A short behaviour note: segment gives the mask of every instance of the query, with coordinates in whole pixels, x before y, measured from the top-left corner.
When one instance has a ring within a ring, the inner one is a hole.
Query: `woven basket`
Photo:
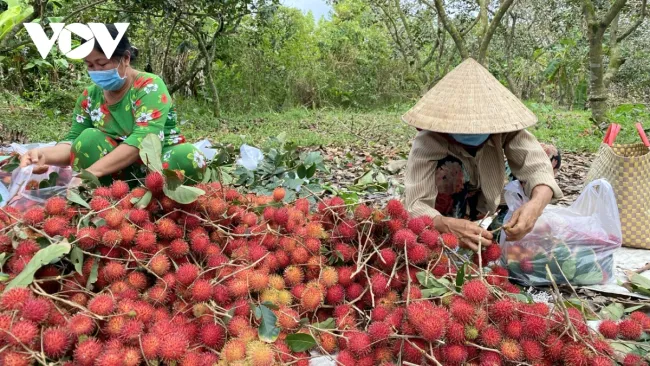
[[[608,180],[614,189],[618,205],[623,237],[623,246],[637,248],[650,249],[650,151],[645,134],[641,135],[644,143],[624,145],[617,145],[613,143],[621,127],[614,124],[609,130],[589,171],[586,179],[587,183],[600,178]],[[643,129],[637,126],[641,134]]]

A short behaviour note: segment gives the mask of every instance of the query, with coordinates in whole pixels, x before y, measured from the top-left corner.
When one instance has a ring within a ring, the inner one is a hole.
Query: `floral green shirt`
[[[163,143],[163,147],[176,145],[185,142],[185,137],[181,135],[176,123],[177,119],[176,110],[165,84],[159,76],[153,74],[141,72],[136,77],[134,83],[119,102],[110,106],[106,104],[103,91],[100,87],[93,85],[86,88],[78,99],[73,114],[73,122],[72,127],[62,142],[72,143],[86,128],[96,128],[118,143],[122,143],[139,148],[143,138],[149,134],[156,134]]]

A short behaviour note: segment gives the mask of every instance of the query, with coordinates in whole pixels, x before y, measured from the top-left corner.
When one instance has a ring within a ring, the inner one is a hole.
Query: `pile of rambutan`
[[[141,187],[133,189],[121,181],[95,189],[86,209],[57,196],[22,213],[10,208],[0,212],[0,264],[8,279],[0,284],[0,365],[58,364],[111,366],[116,365],[307,365],[314,354],[334,355],[338,365],[500,365],[524,363],[534,365],[644,365],[643,356],[615,354],[609,340],[638,341],[650,330],[650,318],[639,312],[620,322],[602,321],[598,333],[589,328],[582,313],[572,308],[519,301],[519,288],[508,280],[508,271],[499,265],[501,251],[497,243],[485,243],[480,256],[466,259],[454,234],[439,233],[429,217],[410,217],[400,202],[392,199],[382,210],[361,204],[350,207],[340,197],[284,203],[285,193],[281,187],[268,196],[244,193],[217,183],[197,185],[206,193],[190,204],[180,204],[163,195],[164,175],[152,172]],[[11,285],[41,248],[64,238],[75,247],[75,256],[41,266],[28,288]],[[452,284],[433,295],[429,286],[423,286],[422,274],[438,279],[437,286]],[[270,310],[275,318],[274,326],[258,313],[262,307]],[[298,345],[293,341],[298,334],[304,336]],[[456,282],[458,272],[466,277]]]

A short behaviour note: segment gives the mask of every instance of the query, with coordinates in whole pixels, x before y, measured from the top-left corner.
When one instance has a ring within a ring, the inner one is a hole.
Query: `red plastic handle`
[[[621,126],[618,124],[612,124],[612,129],[610,133],[606,142],[609,146],[612,146],[614,143],[621,129]]]
[[[646,134],[641,123],[638,123],[637,122],[636,127],[641,139],[643,142],[645,146],[650,148],[650,143]]]
[[[613,126],[613,124],[610,124],[605,134],[603,141],[603,143],[607,143],[609,139]]]

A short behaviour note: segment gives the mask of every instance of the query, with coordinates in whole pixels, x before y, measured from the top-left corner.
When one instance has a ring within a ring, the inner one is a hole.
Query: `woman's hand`
[[[33,172],[35,174],[42,174],[46,172],[49,168],[49,166],[45,164],[45,155],[41,150],[37,149],[32,149],[34,150],[30,150],[21,157],[20,162],[20,168],[26,167],[30,165],[34,165]]]
[[[524,204],[514,212],[510,221],[503,226],[508,241],[517,241],[523,239],[526,235],[532,231],[538,218],[540,217],[544,209],[550,202],[553,196],[553,191],[548,186],[540,185],[534,188],[532,192],[532,196],[530,201]]]
[[[504,225],[503,228],[506,234],[506,239],[509,241],[518,241],[524,238],[529,233],[532,231],[538,218],[542,215],[543,210],[546,205],[538,201],[529,201],[523,205],[513,213],[513,215],[509,222]]]
[[[443,217],[444,216],[435,216],[434,221],[437,230],[444,233],[452,233],[458,238],[459,243],[462,247],[470,249],[474,251],[478,251],[480,242],[481,246],[487,246],[491,245],[493,237],[492,233],[486,230],[474,223],[468,220]]]

